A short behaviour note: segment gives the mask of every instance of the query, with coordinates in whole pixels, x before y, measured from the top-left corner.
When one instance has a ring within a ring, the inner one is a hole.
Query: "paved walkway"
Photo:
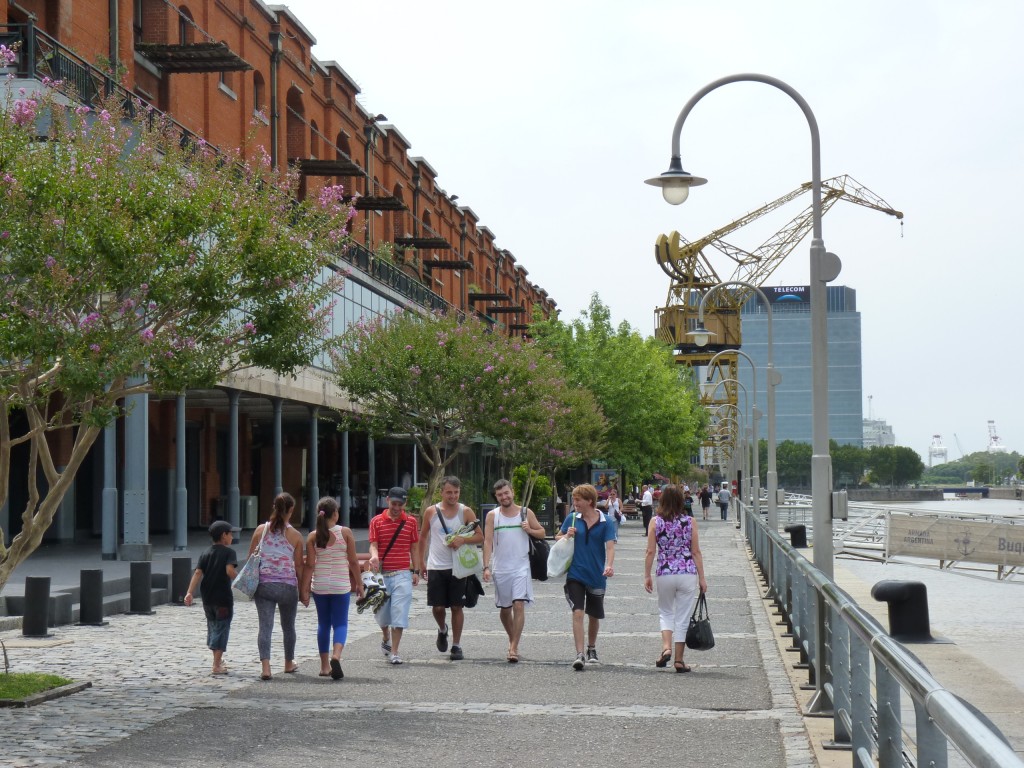
[[[211,678],[202,609],[162,605],[152,616],[114,616],[107,627],[58,627],[52,640],[28,643],[16,632],[3,632],[14,671],[47,671],[94,683],[92,689],[29,709],[0,711],[0,760],[6,765],[168,766],[261,765],[325,765],[332,759],[387,764],[435,763],[447,748],[446,764],[461,766],[670,765],[692,756],[691,762],[719,766],[811,766],[815,759],[744,548],[732,523],[710,521],[701,526],[716,648],[707,653],[687,653],[694,672],[682,675],[652,666],[659,649],[655,600],[642,590],[643,540],[637,522],[623,527],[598,647],[602,663],[579,674],[568,667],[573,655],[569,614],[558,581],[535,583],[538,601],[528,611],[520,665],[504,662],[506,643],[490,591],[468,615],[463,641],[467,660],[453,663],[434,649],[435,630],[421,585],[416,591],[411,627],[402,642],[403,667],[388,666],[378,650],[379,634],[371,616],[354,612],[344,659],[345,680],[335,682],[317,676],[314,609],[299,609],[299,675],[283,675],[280,635],[275,631],[273,650],[274,680],[259,682],[254,608],[238,604],[226,660],[232,672],[226,677]]]

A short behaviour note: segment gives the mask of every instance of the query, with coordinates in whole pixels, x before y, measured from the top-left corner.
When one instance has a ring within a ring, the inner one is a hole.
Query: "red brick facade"
[[[82,58],[106,70],[115,45],[125,87],[169,114],[183,126],[221,148],[242,147],[247,157],[265,149],[283,170],[298,159],[332,159],[347,157],[366,172],[366,177],[305,177],[302,191],[314,195],[323,185],[340,183],[360,195],[393,196],[408,210],[359,211],[356,240],[371,250],[398,237],[442,238],[451,248],[396,249],[395,259],[403,269],[458,309],[486,311],[487,306],[521,307],[521,314],[494,313],[496,322],[514,328],[529,321],[534,304],[547,316],[556,308],[547,293],[527,280],[527,270],[509,253],[495,246],[495,235],[480,225],[473,210],[458,207],[435,183],[436,173],[424,158],[409,158],[410,144],[398,129],[366,113],[355,101],[360,89],[336,62],[320,62],[312,57],[313,34],[286,8],[249,0],[116,0],[113,20],[110,0],[0,0],[0,21],[24,24],[32,13],[39,29]],[[137,43],[189,44],[225,42],[232,53],[252,67],[248,70],[200,73],[167,73],[136,50]],[[424,262],[466,259],[472,268],[424,268]],[[508,300],[469,302],[470,286],[478,293],[506,293]]]

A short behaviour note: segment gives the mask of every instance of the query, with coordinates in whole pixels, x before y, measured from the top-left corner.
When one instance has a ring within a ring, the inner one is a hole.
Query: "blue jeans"
[[[298,590],[296,585],[279,582],[261,582],[254,595],[254,600],[257,610],[259,623],[258,648],[261,661],[270,659],[270,645],[275,609],[278,608],[280,612],[280,622],[283,638],[285,660],[290,661],[295,659],[296,633],[295,627],[298,599]]]
[[[404,570],[395,574],[383,577],[390,598],[380,609],[376,614],[376,619],[379,626],[383,628],[388,627],[404,628],[408,627],[412,598],[412,575],[410,571]]]
[[[332,627],[333,631],[334,644],[346,644],[347,636],[350,601],[351,593],[335,594],[321,594],[313,593],[312,596],[316,607],[318,619],[318,626],[317,635],[318,649],[321,654],[328,653],[331,648],[330,638]]]
[[[207,647],[212,651],[225,651],[227,646],[233,614],[232,607],[228,606],[203,605],[206,618],[208,631],[207,638]]]

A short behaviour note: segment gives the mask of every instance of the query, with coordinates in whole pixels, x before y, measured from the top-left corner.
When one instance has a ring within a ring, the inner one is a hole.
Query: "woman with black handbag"
[[[648,593],[654,592],[651,571],[657,556],[657,585],[662,651],[654,665],[663,669],[671,659],[677,673],[689,672],[690,668],[683,660],[686,634],[698,593],[705,593],[707,589],[704,573],[696,520],[685,514],[684,495],[679,486],[669,485],[663,490],[657,515],[649,523],[645,567],[645,588]]]

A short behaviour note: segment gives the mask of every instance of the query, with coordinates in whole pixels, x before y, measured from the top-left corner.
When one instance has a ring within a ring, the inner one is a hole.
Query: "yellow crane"
[[[752,251],[743,250],[723,240],[726,236],[809,192],[812,184],[805,184],[697,240],[688,241],[677,232],[659,235],[655,245],[655,260],[671,280],[665,306],[656,310],[656,338],[673,346],[677,363],[692,367],[706,366],[717,352],[741,347],[740,310],[752,291],[741,286],[734,286],[715,292],[705,306],[704,323],[715,335],[706,347],[697,347],[685,334],[695,328],[701,298],[710,288],[723,282],[742,281],[760,287],[812,228],[812,210],[810,204],[777,232]],[[904,215],[847,174],[822,181],[822,216],[840,199],[902,219]],[[708,372],[708,380],[737,379],[737,355],[722,355]],[[728,280],[722,280],[704,253],[710,247],[724,254],[736,264]],[[737,386],[727,383],[715,389],[714,396],[704,392],[704,404],[710,406],[737,402]]]

